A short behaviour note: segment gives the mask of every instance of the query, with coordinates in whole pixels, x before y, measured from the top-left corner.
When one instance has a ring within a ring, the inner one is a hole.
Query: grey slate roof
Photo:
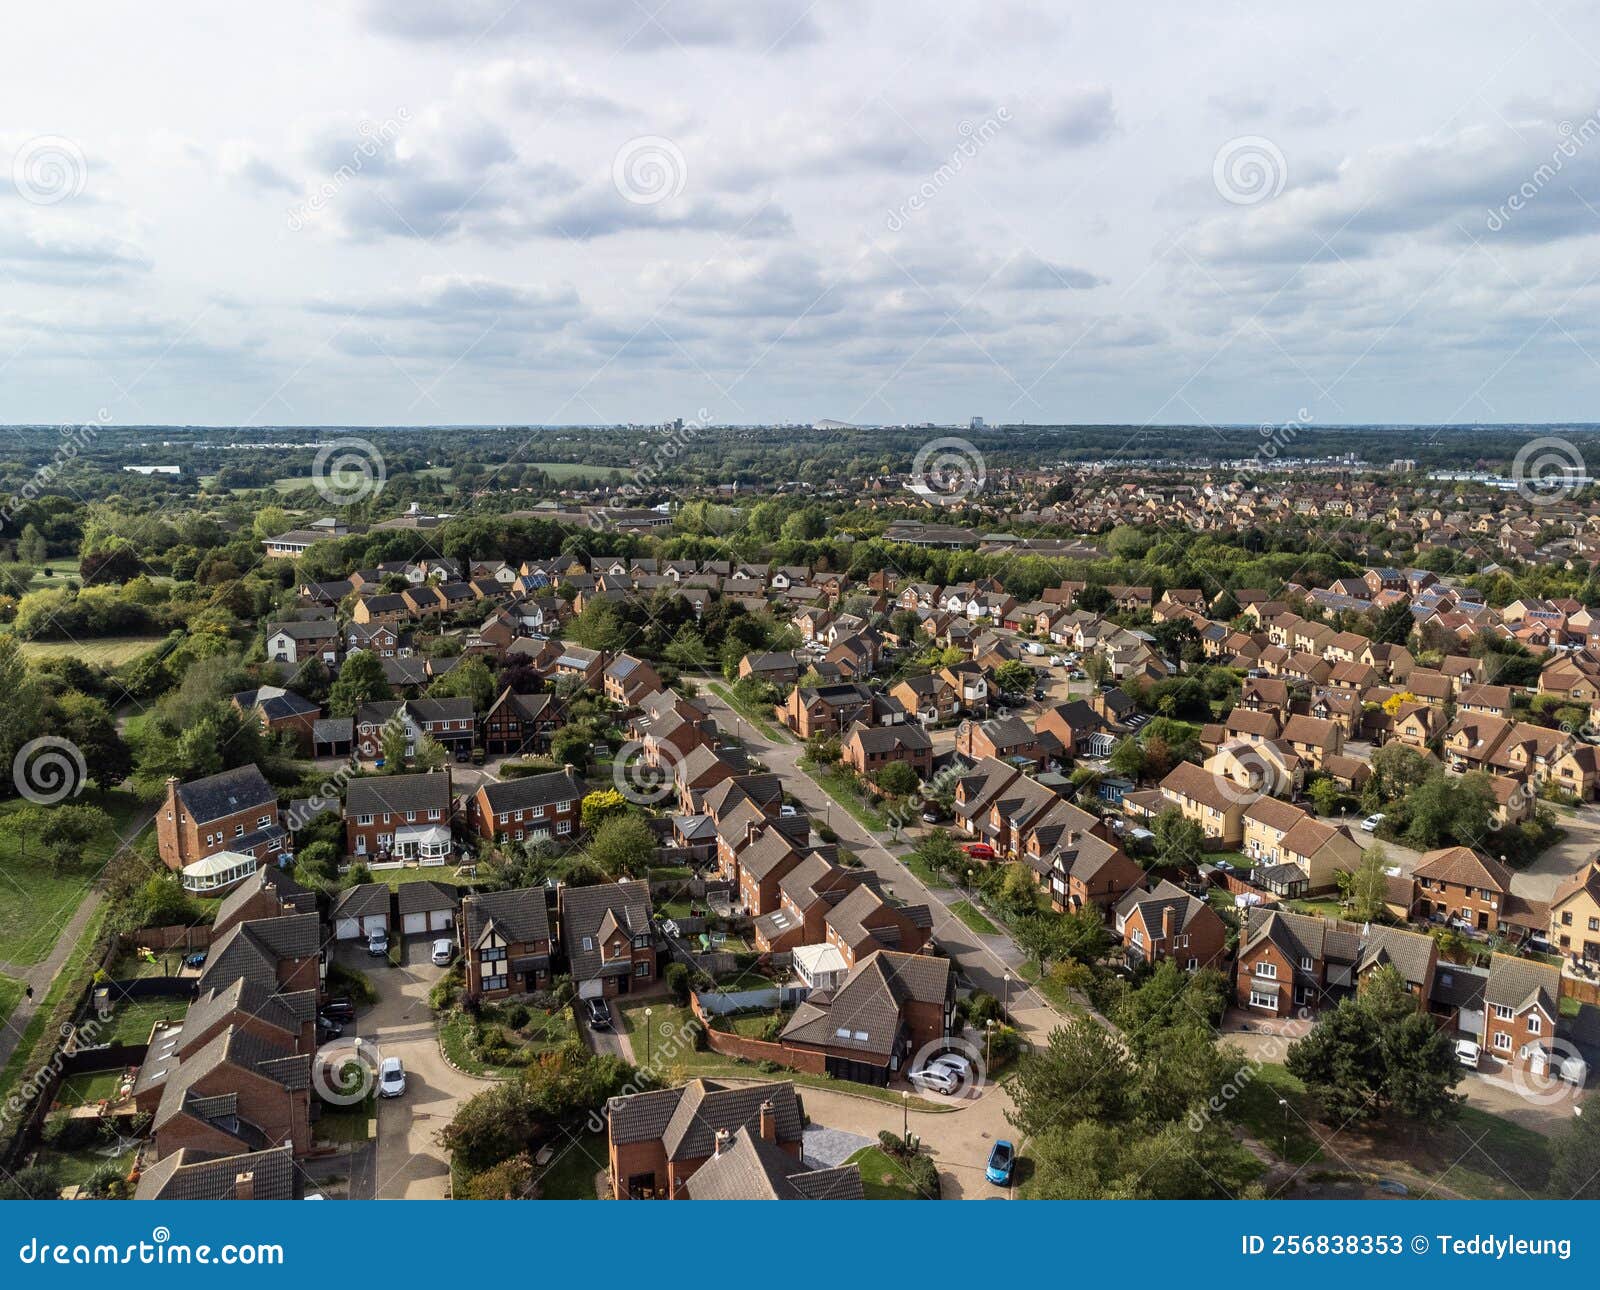
[[[454,910],[461,904],[462,892],[458,886],[429,880],[421,880],[401,884],[396,895],[400,916],[444,909]]]
[[[135,1194],[137,1200],[236,1200],[239,1175],[251,1174],[251,1198],[257,1200],[290,1200],[295,1198],[295,1175],[291,1146],[285,1146],[228,1156],[186,1148],[172,1152],[142,1172]]]
[[[693,1173],[685,1185],[691,1199],[710,1200],[864,1199],[859,1170],[854,1165],[815,1171],[799,1159],[742,1125],[725,1148]]]
[[[250,764],[177,786],[177,796],[194,822],[201,825],[240,811],[257,807],[276,806],[276,795],[257,766]]]
[[[528,943],[552,940],[544,887],[532,887],[501,891],[477,893],[462,899],[463,943],[468,946],[476,944],[491,921],[498,928],[503,938],[512,942]]]
[[[582,936],[596,937],[608,915],[633,936],[650,933],[652,909],[648,881],[633,880],[577,888],[564,887],[561,892],[561,919],[563,943],[575,982],[589,980],[600,973],[601,961],[598,947],[586,950],[582,946]]]
[[[347,889],[341,893],[334,905],[332,912],[333,918],[357,918],[389,914],[391,906],[391,889],[384,883],[363,883]]]
[[[549,805],[557,802],[582,800],[583,786],[570,771],[557,771],[482,785],[482,790],[491,810],[496,813]]]
[[[442,823],[448,817],[451,798],[450,775],[446,771],[359,777],[351,781],[346,791],[345,815],[424,813],[430,810],[440,810]]]

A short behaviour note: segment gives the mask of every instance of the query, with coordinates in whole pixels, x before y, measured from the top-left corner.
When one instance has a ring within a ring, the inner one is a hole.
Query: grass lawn
[[[71,1152],[59,1152],[47,1149],[40,1152],[39,1163],[53,1168],[63,1188],[83,1185],[92,1176],[109,1164],[114,1164],[124,1178],[132,1167],[136,1149],[131,1147],[118,1154],[104,1154],[91,1146]]]
[[[9,1019],[23,995],[24,983],[9,976],[0,975],[0,1026]]]
[[[603,1131],[595,1133],[584,1127],[569,1135],[564,1135],[554,1147],[554,1157],[537,1178],[541,1198],[548,1200],[596,1200],[595,1174],[608,1166],[609,1154],[607,1134]]]
[[[105,918],[106,908],[102,905],[89,920],[82,937],[31,1017],[11,1057],[0,1073],[0,1102],[7,1095],[25,1072],[32,1067],[36,1056],[42,1061],[49,1045],[54,1047],[60,1036],[44,1033],[52,1012],[65,996],[67,991],[93,951]]]
[[[393,889],[409,883],[420,881],[433,881],[448,887],[459,887],[462,881],[455,877],[455,864],[425,868],[419,867],[406,867],[398,869],[371,872],[371,881],[384,883]]]
[[[898,858],[902,865],[914,876],[928,888],[949,889],[954,885],[950,878],[927,865],[915,852],[910,852]]]
[[[621,468],[612,466],[601,466],[569,462],[537,462],[528,464],[545,473],[558,482],[564,482],[576,479],[589,479],[604,480],[616,477]]]
[[[0,961],[26,967],[47,957],[61,928],[65,925],[142,810],[130,793],[87,790],[73,802],[99,807],[111,817],[112,827],[86,847],[78,863],[70,863],[58,872],[38,854],[38,846],[27,847],[28,855],[24,860],[25,841],[9,831],[0,831]],[[26,803],[15,801],[0,804],[0,816],[14,811]]]
[[[959,900],[949,904],[949,909],[971,930],[981,935],[997,935],[1000,929],[974,905],[967,900]]]
[[[20,650],[24,658],[35,661],[52,658],[67,657],[76,658],[90,665],[118,666],[136,659],[149,652],[165,640],[165,636],[130,636],[123,637],[92,638],[79,641],[29,641],[20,643]]]
[[[780,729],[769,717],[741,700],[726,686],[713,682],[709,687],[714,694],[770,740],[779,743],[788,742],[791,738],[787,732]]]
[[[1551,1165],[1550,1141],[1544,1135],[1474,1107],[1462,1107],[1457,1121],[1435,1128],[1386,1121],[1346,1126],[1337,1132],[1314,1117],[1315,1104],[1300,1081],[1277,1064],[1261,1065],[1226,1113],[1277,1155],[1284,1156],[1284,1110],[1277,1104],[1280,1096],[1289,1102],[1287,1160],[1296,1165],[1316,1161],[1329,1170],[1353,1170],[1404,1180],[1414,1197],[1448,1198],[1453,1192],[1473,1199],[1521,1199],[1543,1195]]]
[[[124,1073],[120,1069],[76,1074],[66,1077],[59,1086],[55,1098],[56,1103],[65,1107],[72,1107],[109,1100],[115,1097],[120,1087]]]
[[[523,1068],[515,1065],[502,1066],[484,1062],[471,1047],[472,1019],[460,1011],[451,1011],[439,1025],[439,1040],[447,1058],[462,1070],[474,1075],[503,1078],[514,1075]],[[576,1025],[569,1010],[561,1009],[549,1015],[535,1012],[524,1031],[513,1030],[503,1019],[491,1023],[500,1025],[513,1045],[522,1050],[540,1054],[556,1049],[578,1036]]]
[[[836,765],[820,769],[809,767],[802,761],[801,768],[834,802],[838,804],[869,832],[878,833],[889,832],[888,823],[881,813],[868,805],[856,792],[853,781],[842,767]]]
[[[369,1122],[375,1114],[374,1102],[370,1098],[358,1105],[345,1106],[322,1103],[321,1115],[313,1127],[315,1140],[343,1144],[360,1144],[369,1140]]]
[[[139,1044],[147,1041],[156,1022],[163,1020],[180,1021],[187,1011],[187,1004],[179,999],[156,998],[115,1002],[111,1019],[102,1025],[96,1036],[97,1042],[112,1044]]]
[[[877,1146],[867,1146],[850,1156],[846,1163],[857,1165],[861,1175],[864,1195],[866,1200],[912,1200],[925,1199],[912,1185],[901,1166]]]

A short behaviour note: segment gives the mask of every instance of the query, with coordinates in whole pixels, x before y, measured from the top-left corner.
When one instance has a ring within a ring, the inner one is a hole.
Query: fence
[[[782,1043],[755,1039],[716,1029],[711,1024],[711,1016],[702,1005],[699,995],[691,992],[690,1004],[696,1018],[704,1029],[707,1045],[713,1051],[725,1056],[756,1063],[767,1061],[805,1073],[822,1074],[826,1069],[826,1058],[823,1052],[790,1048]]]
[[[197,926],[181,924],[158,927],[149,927],[119,934],[117,939],[118,947],[123,950],[134,950],[140,948],[148,948],[158,953],[179,948],[189,951],[207,948],[213,939],[212,928],[209,924]]]

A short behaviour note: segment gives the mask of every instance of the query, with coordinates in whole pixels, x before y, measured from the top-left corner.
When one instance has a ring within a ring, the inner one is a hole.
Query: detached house
[[[257,863],[274,861],[292,847],[292,840],[282,826],[276,794],[256,765],[247,765],[180,785],[176,777],[168,778],[164,803],[156,814],[156,828],[159,854],[170,870],[178,871],[224,852],[251,858]]]
[[[479,835],[490,846],[505,841],[570,841],[579,829],[579,808],[584,791],[582,784],[569,769],[497,782],[482,781],[470,800],[472,824]]]
[[[450,773],[446,771],[365,777],[353,780],[347,789],[343,811],[346,836],[346,855],[378,862],[393,860],[443,864],[454,852],[451,824],[453,809]]]
[[[1220,965],[1226,954],[1227,926],[1205,900],[1195,897],[1165,879],[1151,889],[1136,889],[1127,893],[1115,906],[1115,927],[1130,962],[1156,962],[1169,958],[1187,971]]]
[[[657,963],[649,882],[632,880],[577,888],[562,887],[558,894],[562,943],[573,981],[580,998],[612,997],[646,987],[657,979]]]
[[[546,891],[540,887],[468,894],[461,899],[460,942],[466,974],[466,991],[469,997],[494,999],[546,990],[552,979],[552,937]]]

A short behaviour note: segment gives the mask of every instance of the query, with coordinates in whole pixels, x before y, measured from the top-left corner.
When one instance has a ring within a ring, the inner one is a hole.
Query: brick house
[[[1127,893],[1115,906],[1115,927],[1130,962],[1157,962],[1169,958],[1189,972],[1207,967],[1220,967],[1226,956],[1227,926],[1204,899],[1193,896],[1164,879],[1152,889],[1136,889]]]
[[[571,769],[497,782],[482,782],[469,800],[471,823],[478,835],[490,846],[506,841],[571,841],[579,831],[579,811],[584,788]]]
[[[451,778],[448,769],[433,772],[365,777],[353,780],[347,789],[343,809],[347,856],[385,861],[391,859],[443,862],[455,852],[450,824],[453,812]]]
[[[355,718],[356,754],[368,763],[384,756],[383,731],[391,721],[400,722],[405,732],[407,757],[414,755],[417,745],[424,736],[431,737],[459,759],[470,753],[475,742],[478,722],[471,698],[465,697],[436,699],[421,697],[399,701],[391,700],[361,704]]]
[[[496,999],[548,989],[552,978],[552,934],[545,888],[535,887],[468,894],[462,897],[459,936],[465,971],[468,997]]]
[[[180,1150],[208,1151],[229,1155],[260,1147],[289,1146],[294,1157],[304,1156],[311,1146],[310,1113],[311,1063],[315,1059],[236,1026],[231,1026],[181,1060],[165,1079],[151,1124],[154,1153],[157,1160]]]
[[[1069,835],[1046,855],[1036,857],[1030,852],[1026,857],[1040,884],[1048,892],[1052,908],[1058,912],[1076,911],[1092,904],[1105,916],[1126,893],[1144,881],[1144,870],[1115,844],[1089,833],[1075,833]]]
[[[932,774],[933,756],[933,742],[918,724],[905,723],[889,726],[867,726],[858,721],[850,727],[841,744],[841,759],[861,776],[871,778],[884,767],[893,763],[902,763],[910,766],[920,779],[926,779]]]
[[[1417,893],[1417,914],[1437,922],[1465,923],[1469,930],[1492,933],[1500,929],[1511,885],[1511,873],[1505,865],[1480,855],[1469,847],[1455,846],[1424,853],[1413,872]]]
[[[1492,959],[1485,992],[1483,1052],[1499,1063],[1527,1070],[1542,1071],[1548,1066],[1555,1042],[1561,991],[1561,969],[1533,960],[1495,954]]]
[[[220,989],[241,977],[284,992],[321,990],[324,937],[319,917],[314,911],[241,921],[211,943],[198,983],[199,992]]]
[[[339,625],[332,617],[326,619],[294,620],[272,624],[267,627],[265,645],[267,659],[288,664],[301,664],[313,659],[319,659],[329,665],[337,664],[340,648]]]
[[[863,868],[850,868],[833,862],[819,854],[813,853],[804,857],[780,879],[778,906],[754,920],[755,947],[762,953],[775,953],[824,942],[826,935],[825,917],[827,913],[857,887],[875,881],[877,877]]]
[[[613,1199],[687,1199],[689,1179],[741,1130],[753,1131],[759,1138],[798,1161],[801,1157],[804,1116],[801,1099],[790,1083],[768,1083],[730,1088],[706,1079],[694,1079],[684,1086],[610,1098],[605,1110],[608,1132],[609,1175]]]
[[[174,777],[168,778],[165,801],[157,813],[156,826],[159,853],[169,869],[177,871],[194,862],[228,851],[255,857],[258,862],[275,859],[293,844],[283,827],[275,792],[255,765],[248,765],[182,784]]]
[[[480,733],[483,747],[487,756],[518,756],[548,752],[551,737],[560,724],[559,711],[550,693],[520,694],[507,687],[496,699],[480,721]]]
[[[603,694],[620,707],[633,707],[649,695],[665,688],[660,676],[650,664],[629,654],[619,652],[604,669],[602,674]]]
[[[920,955],[932,941],[932,916],[926,904],[892,905],[870,886],[864,884],[852,890],[823,915],[824,941],[838,950],[849,968],[884,949]]]
[[[1322,1007],[1356,991],[1380,966],[1394,969],[1420,1010],[1427,1010],[1434,997],[1438,957],[1436,944],[1431,936],[1375,924],[1363,926],[1263,906],[1246,911],[1237,954],[1236,1003],[1242,1008],[1286,1017],[1297,1007]]]
[[[297,694],[277,686],[262,686],[257,689],[239,692],[231,695],[231,705],[240,715],[254,714],[264,733],[270,737],[287,735],[303,755],[309,755],[312,747],[313,726],[321,715],[321,708]]]
[[[804,741],[817,734],[841,735],[853,722],[862,721],[871,724],[874,710],[874,694],[866,685],[858,682],[843,682],[814,686],[794,686],[784,703],[775,708],[775,716],[787,728]]]
[[[630,880],[576,888],[562,887],[558,894],[562,943],[572,979],[580,997],[611,997],[647,987],[656,980],[658,968],[648,881]]]
[[[1600,962],[1600,857],[1559,883],[1550,902],[1549,939],[1558,952],[1575,964],[1589,964]]]

